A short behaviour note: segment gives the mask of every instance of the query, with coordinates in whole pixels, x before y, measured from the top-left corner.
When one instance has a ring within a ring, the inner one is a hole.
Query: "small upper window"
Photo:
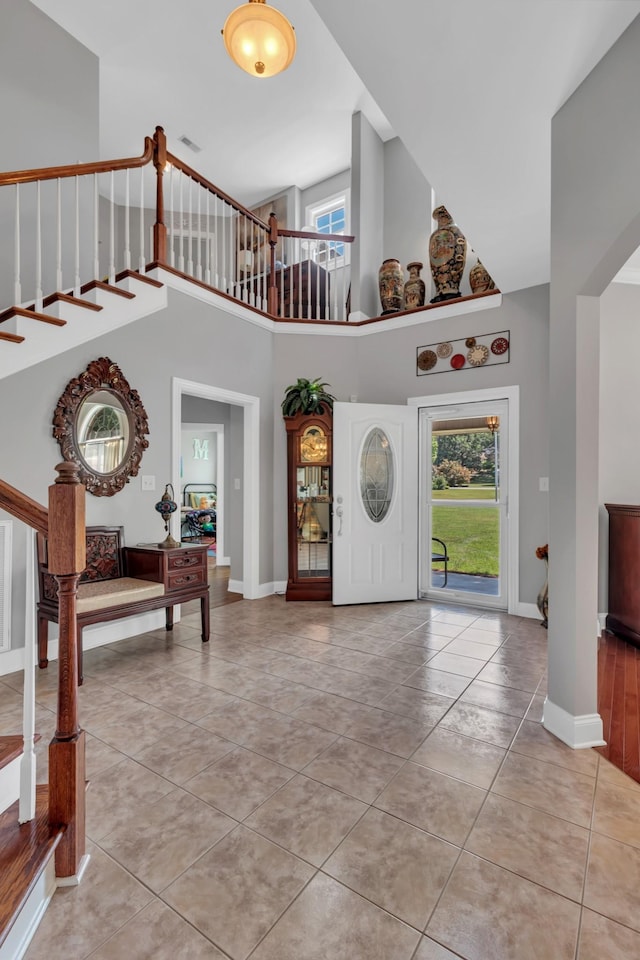
[[[305,229],[321,234],[344,235],[347,231],[348,209],[348,190],[341,194],[327,199],[318,204],[306,207],[306,221],[308,225]],[[348,253],[349,244],[334,240],[328,241],[318,241],[315,249],[310,251],[314,260],[330,269],[344,265],[349,260]]]

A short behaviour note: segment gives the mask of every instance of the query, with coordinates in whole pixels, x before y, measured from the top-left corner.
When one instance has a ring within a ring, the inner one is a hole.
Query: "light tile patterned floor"
[[[640,955],[640,787],[593,751],[571,752],[539,725],[545,688],[546,635],[538,623],[514,617],[422,602],[335,608],[323,603],[292,603],[275,597],[213,608],[211,643],[200,644],[197,615],[189,611],[169,641],[162,631],[86,653],[79,712],[88,735],[88,828],[91,862],[80,888],[58,890],[26,955],[27,960],[182,960],[630,960]],[[38,673],[39,770],[46,769],[46,740],[52,731],[56,670]],[[19,729],[19,675],[0,678],[0,732]]]

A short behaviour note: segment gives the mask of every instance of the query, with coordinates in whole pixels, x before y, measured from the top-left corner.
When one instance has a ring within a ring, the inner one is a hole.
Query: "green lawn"
[[[456,507],[443,504],[432,508],[433,535],[443,540],[446,544],[450,559],[449,571],[478,575],[498,576],[499,572],[499,510],[496,506],[478,507]],[[466,488],[452,488],[441,491],[433,491],[433,498],[441,500],[458,500],[471,499],[494,500],[495,492],[494,487],[470,487]],[[441,564],[433,568],[439,570],[443,568]]]

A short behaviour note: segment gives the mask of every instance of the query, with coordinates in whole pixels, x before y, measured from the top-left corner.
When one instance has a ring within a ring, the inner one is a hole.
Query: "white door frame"
[[[259,521],[260,471],[259,448],[260,398],[239,393],[210,385],[172,377],[172,425],[171,458],[174,490],[180,487],[179,467],[181,443],[181,415],[183,394],[244,407],[243,479],[243,562],[242,591],[244,599],[256,599],[264,595],[259,582]],[[180,518],[174,518],[174,536],[178,533],[177,526]]]
[[[180,429],[206,431],[215,434],[216,448],[216,562],[217,566],[229,566],[230,558],[224,555],[224,514],[225,510],[224,497],[224,424],[214,423],[199,423],[183,422]]]
[[[434,407],[506,399],[509,403],[508,438],[508,517],[509,521],[508,538],[508,574],[507,611],[511,614],[520,615],[519,590],[519,386],[508,386],[408,398],[407,404],[419,407]],[[425,454],[421,450],[419,454],[421,463]],[[421,499],[419,510],[423,510],[424,506]]]

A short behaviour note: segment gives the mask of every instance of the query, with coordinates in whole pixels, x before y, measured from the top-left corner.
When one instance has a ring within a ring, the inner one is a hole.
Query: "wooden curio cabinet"
[[[288,545],[289,568],[286,600],[329,600],[332,595],[331,547],[332,539],[332,412],[328,411],[320,414],[303,413],[284,418],[287,433]]]

